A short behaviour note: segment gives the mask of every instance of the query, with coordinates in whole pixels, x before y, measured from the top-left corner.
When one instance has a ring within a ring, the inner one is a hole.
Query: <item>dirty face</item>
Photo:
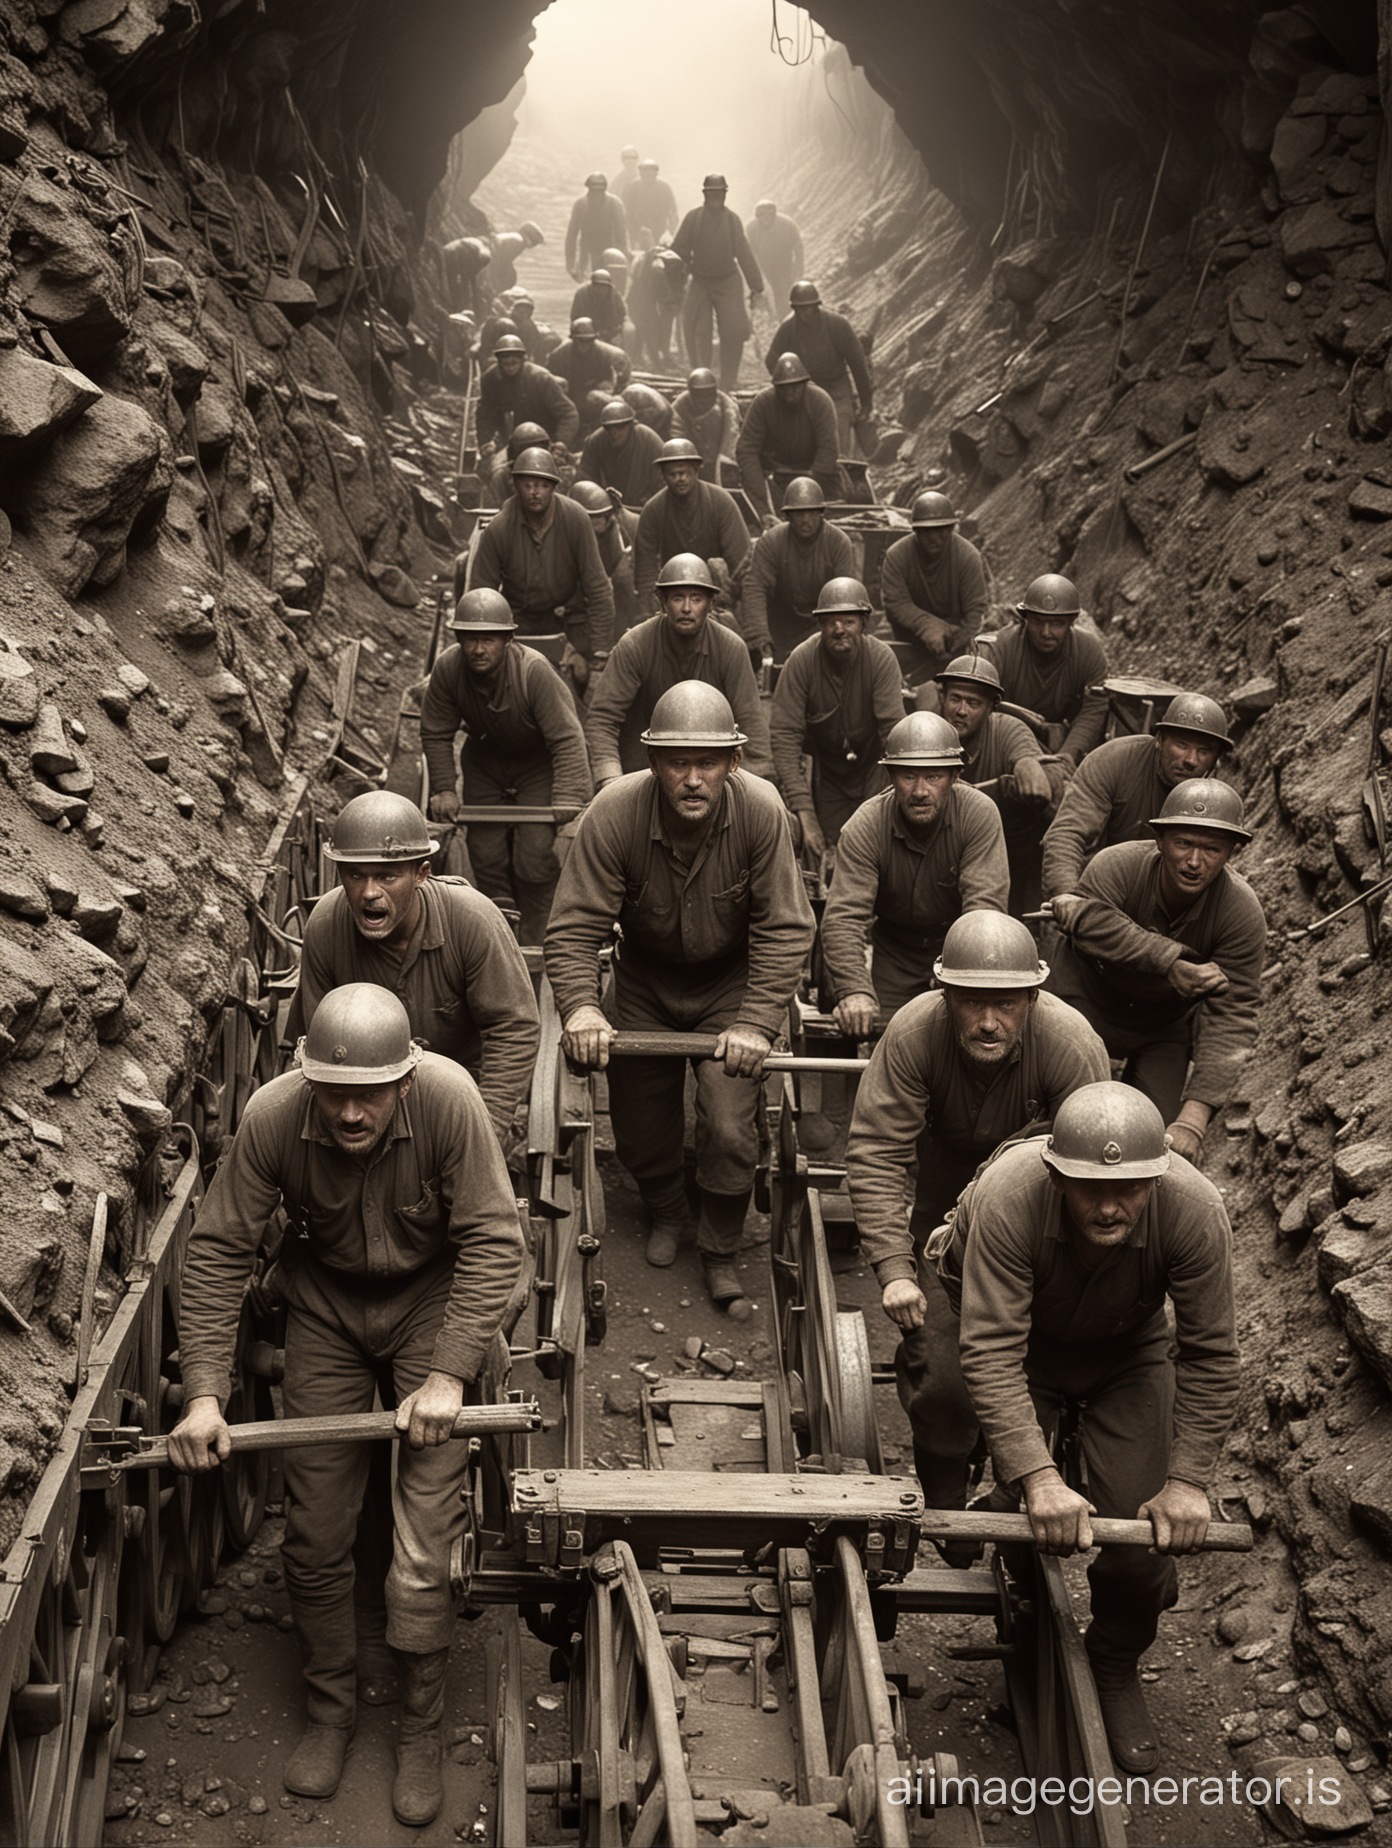
[[[519,376],[525,361],[525,353],[507,352],[496,356],[496,363],[502,376],[509,379]]]
[[[1106,1250],[1122,1244],[1142,1213],[1155,1183],[1152,1178],[1126,1180],[1107,1178],[1088,1179],[1065,1176],[1051,1170],[1055,1184],[1063,1194],[1066,1214],[1073,1227],[1089,1246]]]
[[[648,747],[649,767],[658,781],[669,818],[674,818],[683,831],[694,832],[708,824],[718,808],[726,781],[741,759],[741,751],[704,751]]]
[[[915,528],[913,536],[916,551],[925,564],[930,566],[937,563],[946,552],[953,530],[951,526]]]
[[[800,325],[809,326],[817,319],[820,311],[820,304],[814,303],[800,303],[793,306],[792,312],[795,319]]]
[[[678,459],[661,464],[663,477],[667,487],[676,499],[684,499],[694,491],[698,479],[699,465],[688,459]]]
[[[421,912],[420,888],[431,873],[429,859],[418,862],[344,863],[339,866],[339,876],[354,923],[360,934],[370,942],[397,947],[405,944],[414,932]]]
[[[544,476],[514,476],[515,491],[525,513],[533,519],[542,519],[549,509],[557,484]]]
[[[703,629],[714,600],[713,592],[696,587],[678,586],[660,593],[669,629],[674,636],[686,641],[696,638]]]
[[[1044,656],[1053,656],[1061,650],[1075,619],[1072,615],[1047,615],[1030,611],[1021,612],[1021,618],[1030,647],[1037,654]]]
[[[943,690],[943,713],[967,746],[973,743],[981,732],[994,706],[994,700],[989,694],[965,682],[947,682]]]
[[[842,666],[852,660],[858,649],[864,633],[866,618],[861,612],[847,611],[828,614],[820,619],[822,649],[835,665]]]
[[[955,769],[915,767],[891,767],[890,774],[901,814],[910,827],[920,830],[927,830],[939,819],[952,786],[960,773]]]
[[[787,521],[795,539],[802,544],[810,546],[816,541],[822,530],[825,523],[825,515],[823,510],[814,508],[798,508],[787,514]]]
[[[465,632],[460,635],[459,640],[466,670],[472,678],[490,680],[497,672],[501,664],[511,636],[511,631],[496,632]]]
[[[945,983],[943,992],[959,1048],[971,1064],[997,1068],[1008,1062],[1018,1046],[1036,996],[1036,990],[970,989]]]
[[[338,1148],[351,1155],[365,1157],[380,1143],[390,1126],[398,1099],[405,1100],[415,1075],[412,1071],[399,1080],[376,1086],[342,1085],[310,1080],[320,1118]]]
[[[1203,734],[1183,729],[1161,726],[1156,729],[1157,767],[1161,781],[1169,788],[1175,788],[1180,782],[1193,778],[1207,778],[1212,776],[1220,755],[1220,748],[1216,742]]]
[[[614,451],[622,450],[631,439],[634,423],[630,421],[612,423],[604,426],[604,434],[609,445]]]
[[[774,388],[779,402],[786,408],[800,405],[805,395],[808,381],[804,379],[775,384]]]
[[[1220,875],[1238,844],[1236,837],[1217,830],[1201,828],[1166,827],[1157,831],[1161,867],[1160,876],[1161,896],[1169,910],[1189,909]]]

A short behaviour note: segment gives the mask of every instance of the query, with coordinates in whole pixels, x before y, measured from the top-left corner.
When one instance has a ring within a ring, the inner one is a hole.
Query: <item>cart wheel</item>
[[[486,1660],[486,1704],[490,1719],[488,1754],[495,1768],[494,1848],[521,1848],[528,1842],[527,1819],[525,1692],[522,1679],[519,1615],[510,1609],[501,1613],[498,1631],[488,1641]]]

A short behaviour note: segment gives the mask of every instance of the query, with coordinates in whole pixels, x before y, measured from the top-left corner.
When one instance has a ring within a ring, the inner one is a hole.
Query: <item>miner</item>
[[[1151,1521],[1155,1547],[1101,1545],[1088,1569],[1092,1616],[1084,1641],[1113,1758],[1123,1774],[1147,1773],[1159,1762],[1159,1741],[1142,1690],[1137,1666],[1179,1593],[1175,1556],[1201,1547],[1211,1519],[1207,1491],[1235,1413],[1239,1383],[1230,1226],[1219,1191],[1169,1146],[1162,1117],[1150,1100],[1129,1086],[1108,1081],[1083,1085],[1058,1105],[1051,1134],[1007,1145],[966,1189],[951,1221],[930,1237],[918,1284],[903,1259],[885,1290],[885,1305],[899,1325],[942,1331],[930,1344],[932,1375],[921,1405],[922,1423],[934,1429],[944,1485],[949,1444],[955,1438],[955,1478],[962,1482],[979,1430],[989,1447],[997,1486],[992,1499],[1014,1509],[1022,1499],[1037,1548],[1064,1557],[1092,1549],[1091,1515]],[[1063,1481],[1050,1440],[1064,1401],[1080,1404],[1086,1496]],[[951,1338],[953,1318],[960,1318],[960,1350]]]
[[[454,744],[457,732],[466,734],[458,763],[465,805],[498,807],[501,819],[510,807],[553,807],[571,812],[557,819],[573,820],[592,794],[588,755],[572,697],[545,657],[515,640],[516,624],[505,599],[496,590],[476,589],[463,596],[449,625],[456,643],[442,651],[432,670],[421,708],[420,737],[429,779],[429,814],[437,822],[454,823],[459,811]],[[559,870],[553,823],[524,823],[514,828],[471,823],[468,829],[469,858],[479,890],[499,905],[515,905],[520,915],[520,940],[527,945],[542,941]]]
[[[1222,709],[1216,702],[1200,694],[1180,693],[1170,701],[1152,736],[1145,734],[1110,739],[1088,754],[1067,787],[1043,842],[1043,896],[1071,891],[1089,858],[1097,849],[1130,840],[1150,839],[1149,819],[1158,812],[1170,791],[1188,779],[1214,777],[1223,754],[1232,747]]]
[[[507,440],[505,447],[496,453],[489,481],[490,493],[495,505],[500,507],[515,494],[513,466],[519,456],[527,449],[548,447],[547,432],[539,425],[528,422],[516,425]],[[460,569],[461,561],[467,561],[467,550],[456,559],[456,577]],[[456,586],[456,595],[462,594],[463,585],[459,582]]]
[[[647,156],[638,162],[635,179],[625,185],[622,196],[626,219],[637,245],[655,246],[660,239],[674,232],[679,221],[675,195],[669,183],[659,177],[659,161]]]
[[[719,484],[722,478],[722,462],[734,463],[741,419],[737,401],[727,392],[720,390],[714,372],[708,368],[698,367],[689,372],[686,389],[673,400],[673,432],[677,437],[689,440],[701,454],[700,478]]]
[[[795,281],[805,270],[804,248],[800,230],[792,217],[778,211],[775,201],[764,199],[758,202],[748,232],[749,243],[759,263],[773,305],[787,301]]]
[[[807,369],[796,354],[780,357],[773,369],[773,382],[756,394],[745,412],[736,446],[736,457],[747,496],[768,527],[774,524],[767,480],[808,474],[833,498],[840,496],[835,407],[827,393],[811,382]]]
[[[803,362],[813,382],[831,397],[837,417],[839,454],[850,455],[854,421],[870,416],[873,410],[874,389],[865,350],[847,318],[823,308],[817,284],[805,280],[794,283],[788,293],[777,291],[774,299],[788,299],[791,312],[775,332],[765,357],[766,369],[773,374],[781,355],[794,354]]]
[[[746,774],[769,775],[771,768],[767,719],[746,649],[734,631],[712,617],[717,585],[704,559],[694,554],[677,554],[662,567],[656,586],[663,613],[640,622],[620,637],[593,694],[585,722],[591,764],[598,787],[643,767],[646,762],[644,716],[653,712],[660,697],[678,683],[704,683],[717,688],[728,701],[751,747]]]
[[[665,443],[657,460],[665,486],[643,506],[635,542],[635,589],[640,614],[650,611],[659,567],[678,554],[694,554],[701,558],[731,586],[742,575],[750,548],[749,532],[732,495],[723,488],[698,478],[702,458],[689,440],[674,437]]]
[[[296,1051],[296,1067],[257,1089],[200,1208],[182,1274],[179,1339],[185,1410],[168,1443],[174,1468],[195,1473],[216,1467],[231,1454],[224,1406],[243,1297],[263,1239],[283,1209],[291,1227],[282,1249],[289,1311],[282,1390],[285,1415],[294,1418],[368,1413],[381,1383],[399,1399],[394,1426],[403,1435],[391,1494],[396,1540],[387,1586],[388,1636],[399,1673],[402,1703],[392,1804],[401,1824],[421,1828],[434,1818],[442,1802],[441,1734],[448,1655],[456,1623],[449,1562],[467,1524],[462,1491],[469,1447],[449,1438],[495,1341],[521,1272],[523,1247],[512,1186],[480,1091],[459,1063],[414,1044],[402,1001],[381,987],[355,981],[323,996]],[[368,1475],[370,1444],[325,1442],[284,1452],[286,1523],[281,1555],[308,1695],[308,1723],[282,1774],[287,1791],[312,1799],[329,1799],[338,1787],[356,1719],[356,1636],[351,1553]]]
[[[775,777],[793,821],[794,836],[815,860],[836,844],[843,826],[861,804],[886,786],[881,757],[891,730],[904,716],[902,673],[890,645],[865,633],[873,615],[865,587],[851,576],[839,576],[823,584],[813,614],[819,630],[791,652],[774,688],[770,729]]]
[[[615,245],[625,251],[629,249],[627,224],[621,200],[608,192],[607,177],[596,170],[588,175],[585,182],[586,192],[573,204],[565,240],[565,262],[572,279],[577,282],[596,267],[602,266],[604,249]]]
[[[890,733],[881,764],[889,770],[891,787],[866,801],[843,826],[838,844],[831,891],[822,925],[822,951],[828,978],[837,998],[835,1017],[848,1038],[866,1039],[909,999],[932,985],[932,965],[950,924],[965,911],[1006,910],[1010,878],[999,812],[987,797],[961,783],[962,749],[955,730],[940,715],[920,710],[901,720]],[[872,945],[871,971],[866,976],[866,941]]]
[[[631,375],[630,362],[621,348],[599,338],[592,320],[584,317],[571,322],[570,337],[554,348],[547,361],[548,368],[561,380],[568,395],[577,408],[580,436],[586,436],[597,427],[604,406],[623,391]]]
[[[697,1240],[710,1299],[741,1322],[753,1311],[735,1268],[758,1155],[759,1080],[812,944],[814,924],[779,799],[771,784],[739,768],[745,738],[723,693],[702,681],[670,687],[656,703],[644,738],[649,766],[602,789],[582,818],[557,893],[544,953],[570,1059],[583,1069],[607,1068],[610,1110],[618,1157],[637,1183],[649,1216],[648,1261],[661,1267],[673,1263],[686,1230],[684,1166],[684,1060],[609,1058],[614,1029],[718,1034],[713,1058],[695,1063],[696,1177],[701,1199]],[[618,924],[621,935],[608,1014],[600,1009],[600,954]]]
[[[592,271],[589,281],[576,290],[571,303],[571,322],[586,318],[593,324],[597,337],[604,342],[622,344],[626,314],[624,297],[607,266]]]
[[[598,427],[586,440],[580,455],[579,476],[607,489],[614,487],[624,505],[637,512],[664,486],[657,464],[663,444],[654,431],[638,423],[633,407],[621,397],[608,401],[601,412]]]
[[[520,423],[533,423],[544,429],[548,441],[563,449],[575,444],[579,429],[579,413],[560,380],[547,368],[531,363],[519,334],[500,335],[494,350],[493,363],[484,371],[480,384],[475,429],[485,458],[494,447],[506,443],[513,429]]]
[[[723,174],[708,174],[703,183],[703,204],[686,214],[670,245],[691,272],[682,320],[689,361],[694,366],[709,366],[712,361],[711,319],[714,315],[719,345],[720,384],[730,392],[737,385],[743,348],[753,329],[741,287],[741,271],[748,288],[751,307],[763,294],[763,279],[740,219],[726,205],[728,188]]]
[[[888,547],[882,565],[882,596],[892,636],[914,649],[915,668],[911,676],[916,683],[928,678],[971,641],[987,617],[989,602],[985,567],[978,549],[956,531],[958,520],[949,498],[941,491],[931,490],[917,495],[910,510],[911,533]]]
[[[822,587],[834,579],[852,579],[854,567],[853,547],[846,533],[826,520],[826,499],[820,484],[810,476],[792,478],[781,495],[782,522],[761,534],[753,546],[742,589],[741,625],[752,655],[770,653],[782,663],[799,644],[816,636],[817,606]]]
[[[581,479],[575,482],[570,492],[572,499],[588,513],[595,535],[602,564],[611,582],[615,609],[615,638],[627,631],[638,619],[633,573],[634,560],[633,551],[639,516],[625,507],[615,494],[593,481]]]
[[[1049,746],[1064,761],[1070,774],[1092,748],[1102,741],[1109,699],[1101,685],[1108,673],[1106,652],[1095,630],[1076,626],[1081,610],[1077,589],[1069,579],[1050,573],[1034,579],[1016,609],[1017,622],[1001,630],[988,646],[1001,680],[1006,701],[1037,714],[1046,723]]]

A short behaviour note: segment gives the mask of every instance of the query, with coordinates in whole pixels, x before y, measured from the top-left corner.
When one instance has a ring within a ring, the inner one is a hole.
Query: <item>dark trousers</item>
[[[527,824],[513,828],[477,824],[467,829],[469,858],[479,889],[497,904],[516,905],[521,914],[520,941],[531,944],[542,942],[559,873],[555,850],[555,827],[548,824]],[[465,805],[549,806],[552,800],[553,768],[549,761],[510,764],[471,753],[467,746],[461,756],[461,781]]]
[[[1192,1027],[1188,1017],[1172,1025],[1147,1025],[1135,1010],[1131,1019],[1098,1004],[1074,976],[1072,955],[1065,949],[1055,963],[1048,989],[1082,1013],[1103,1040],[1111,1059],[1125,1061],[1122,1079],[1153,1100],[1167,1126],[1175,1120],[1181,1105],[1183,1090],[1191,1059]]]

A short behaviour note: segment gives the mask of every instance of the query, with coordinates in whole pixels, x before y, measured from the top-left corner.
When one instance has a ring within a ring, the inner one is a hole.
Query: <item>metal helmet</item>
[[[586,176],[585,185],[587,189],[607,190],[607,176],[601,172],[595,171]]]
[[[593,320],[589,317],[580,317],[572,321],[570,328],[570,337],[572,341],[594,339],[598,338]]]
[[[919,494],[913,502],[910,514],[910,522],[913,527],[925,529],[956,526],[958,518],[948,497],[940,491],[930,490]]]
[[[1184,827],[1208,829],[1236,836],[1244,844],[1253,838],[1252,831],[1246,827],[1243,800],[1239,793],[1229,785],[1213,778],[1192,778],[1178,784],[1165,799],[1160,815],[1150,819],[1151,828]]]
[[[968,683],[988,693],[997,701],[1003,696],[1003,685],[994,664],[982,655],[971,654],[954,657],[935,678],[937,684],[945,687],[948,682]]]
[[[784,353],[777,360],[772,373],[772,383],[777,386],[804,382],[810,380],[810,373],[799,356],[793,353]]]
[[[651,157],[645,157],[638,162],[638,172],[649,172],[656,173],[659,169],[659,162]]]
[[[791,288],[789,300],[791,306],[810,305],[819,305],[821,300],[818,286],[813,282],[804,280],[795,283]]]
[[[662,694],[654,706],[648,729],[641,734],[643,744],[660,748],[717,748],[732,750],[747,742],[747,737],[738,729],[730,703],[719,689],[705,682],[689,680],[679,683]]]
[[[1028,928],[1018,920],[996,911],[974,910],[959,917],[948,930],[933,972],[940,985],[979,989],[1016,990],[1041,986],[1049,975],[1048,965],[1038,958],[1036,943]]]
[[[400,1078],[417,1066],[423,1050],[412,1041],[408,1015],[400,999],[387,989],[371,983],[359,982],[336,987],[324,996],[296,1047],[295,1060],[306,1079],[340,1085],[382,1085]]]
[[[1232,743],[1221,706],[1215,701],[1201,694],[1181,693],[1173,699],[1162,717],[1156,723],[1157,730],[1163,727],[1193,732],[1211,739],[1223,749],[1231,748]]]
[[[511,312],[514,317],[520,309],[525,308],[535,311],[535,302],[533,297],[524,291],[519,290],[512,292],[511,301]]]
[[[1082,611],[1078,592],[1073,582],[1060,574],[1047,573],[1035,578],[1016,607],[1019,613],[1029,612],[1041,615],[1075,617]]]
[[[532,422],[525,422],[516,426],[508,439],[508,451],[509,459],[514,461],[525,450],[540,447],[545,448],[549,442],[549,436],[544,427]]]
[[[448,626],[455,632],[492,633],[515,630],[517,626],[507,599],[498,591],[486,588],[476,588],[465,593],[460,599]]]
[[[520,453],[512,465],[511,473],[514,478],[525,476],[543,478],[559,483],[560,478],[549,450],[536,445]]]
[[[609,269],[628,267],[628,259],[624,251],[616,247],[608,247],[601,254],[601,264]]]
[[[1171,1163],[1164,1121],[1155,1103],[1134,1087],[1111,1080],[1087,1084],[1071,1094],[1058,1108],[1042,1159],[1056,1172],[1068,1177],[1091,1180],[1154,1178],[1164,1174]]]
[[[762,199],[756,204],[755,211],[756,216],[764,216],[776,214],[776,205],[774,201],[767,199]]]
[[[627,144],[621,151],[621,160],[626,161],[630,160],[637,161],[639,157],[639,150],[634,144]]]
[[[607,267],[599,267],[591,271],[590,280],[591,284],[602,284],[612,287],[612,275]]]
[[[697,588],[707,590],[714,594],[718,588],[706,561],[696,554],[684,553],[675,555],[664,563],[656,579],[656,587],[660,590],[684,588]]]
[[[688,390],[693,391],[718,389],[718,382],[715,374],[710,368],[698,367],[689,374],[687,381]]]
[[[632,405],[622,398],[616,398],[605,404],[600,416],[600,423],[602,427],[636,422],[636,413]]]
[[[574,482],[569,496],[589,513],[610,513],[614,511],[613,503],[607,491],[598,484],[587,480]]]
[[[798,510],[820,510],[826,507],[824,491],[814,478],[806,476],[797,476],[790,481],[784,491],[781,503],[781,511],[786,514]]]
[[[530,247],[537,247],[545,242],[544,235],[538,226],[532,221],[524,221],[519,227],[519,233]]]
[[[517,333],[507,333],[499,336],[492,352],[494,357],[512,353],[519,354],[525,357],[527,350],[525,344]]]
[[[872,608],[865,586],[853,577],[844,576],[831,579],[821,587],[813,614],[817,617],[838,613],[857,613],[868,615]]]
[[[656,459],[659,466],[668,463],[683,461],[700,463],[702,459],[694,444],[687,438],[673,438],[663,443]]]
[[[405,796],[386,790],[371,790],[346,803],[334,823],[331,840],[324,848],[325,856],[336,863],[361,864],[422,861],[437,852],[439,843],[431,839],[428,824],[420,809]]]
[[[964,760],[963,746],[955,729],[942,715],[920,710],[908,715],[891,729],[880,764],[886,767],[960,768]]]
[[[725,175],[718,173],[710,173],[705,176],[702,185],[703,192],[718,191],[724,192],[728,190],[728,184]]]

